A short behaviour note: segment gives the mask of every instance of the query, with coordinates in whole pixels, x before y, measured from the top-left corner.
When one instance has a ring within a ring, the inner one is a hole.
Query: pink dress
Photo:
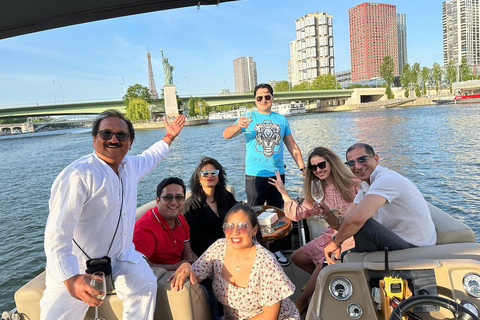
[[[227,241],[223,238],[213,243],[192,266],[195,273],[199,278],[203,279],[213,276],[213,290],[216,298],[224,307],[224,320],[233,319],[249,319],[262,312],[262,306],[270,306],[281,301],[281,305],[278,319],[282,320],[286,319],[299,320],[300,316],[294,304],[288,297],[294,293],[295,287],[276,260],[269,251],[260,245],[256,243],[256,256],[250,274],[248,285],[245,287],[240,287],[233,285],[223,278],[222,273],[223,263],[227,246]]]
[[[324,249],[330,242],[332,237],[337,231],[329,226],[324,233],[301,247],[303,251],[313,262],[316,265],[323,263],[324,257]],[[296,221],[303,220],[314,214],[313,213],[310,206],[303,205],[299,205],[297,201],[292,200],[285,203],[284,208],[285,215],[290,219]],[[339,192],[334,188],[328,186],[324,188],[324,203],[331,208],[337,208],[343,213],[350,204],[344,200]],[[353,248],[355,244],[352,236],[343,242],[341,249],[343,251]],[[353,200],[360,186],[351,185],[351,194]]]

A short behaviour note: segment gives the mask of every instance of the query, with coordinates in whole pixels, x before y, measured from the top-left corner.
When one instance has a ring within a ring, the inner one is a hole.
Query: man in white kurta
[[[135,249],[132,241],[137,199],[137,181],[157,166],[167,153],[173,140],[180,132],[184,124],[184,117],[180,116],[171,124],[165,123],[167,133],[164,138],[137,156],[126,156],[134,139],[134,132],[132,124],[116,111],[109,110],[102,113],[92,127],[94,152],[77,160],[65,168],[58,176],[53,184],[49,203],[50,211],[45,231],[45,250],[47,259],[46,272],[46,289],[40,303],[42,320],[60,319],[71,320],[82,320],[89,306],[98,306],[103,302],[91,295],[99,293],[89,285],[91,275],[85,274],[87,255],[91,258],[100,258],[107,255],[112,258],[112,275],[117,295],[123,302],[123,320],[153,319],[156,298],[157,280],[148,264]]]

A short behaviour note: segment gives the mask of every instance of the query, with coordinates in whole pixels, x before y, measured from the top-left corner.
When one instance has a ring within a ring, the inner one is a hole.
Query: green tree
[[[441,66],[437,63],[435,62],[432,67],[432,76],[435,82],[436,93],[437,92],[438,94],[439,88],[439,84],[442,78],[442,71]]]
[[[426,95],[427,91],[426,90],[426,84],[429,77],[430,72],[428,68],[424,66],[421,71],[421,77],[423,85],[423,95]]]
[[[456,80],[457,73],[456,71],[455,64],[453,60],[449,60],[446,67],[446,77],[449,84],[450,93],[454,92],[453,91],[452,85]]]
[[[294,91],[305,91],[309,90],[311,85],[310,82],[306,81],[292,87],[291,90]]]
[[[128,98],[128,103],[126,106],[126,117],[133,121],[133,122],[141,120],[149,120],[150,118],[150,112],[148,108],[149,104],[149,102],[143,99],[139,98]]]
[[[385,94],[386,92],[388,100],[389,99],[393,99],[394,95],[391,89],[391,84],[393,83],[394,77],[394,62],[391,56],[389,55],[388,55],[384,57],[379,69],[380,75],[385,81],[386,83],[386,89]]]
[[[466,58],[462,58],[461,63],[459,67],[459,81],[465,81],[472,80],[472,72],[470,66],[469,66]]]
[[[189,99],[188,104],[188,114],[190,117],[203,116],[208,116],[209,114],[212,110],[212,108],[207,104],[205,99],[197,97],[193,97]]]
[[[340,87],[336,79],[335,75],[329,73],[327,74],[321,75],[315,78],[310,85],[310,90],[332,90],[336,89]]]
[[[290,86],[289,82],[284,80],[284,81],[277,82],[274,88],[274,92],[277,91],[288,91],[290,90]]]
[[[149,101],[151,99],[150,95],[148,91],[148,88],[139,84],[135,84],[130,86],[129,86],[126,93],[123,98],[125,106],[128,106],[129,102],[129,99],[133,98],[137,98]]]
[[[418,82],[420,75],[420,67],[419,63],[414,63],[414,64],[411,69],[410,76],[411,77],[410,80],[414,87],[415,93],[417,97],[419,97],[418,92],[420,92],[420,90],[418,90],[419,86]]]
[[[410,65],[407,63],[403,66],[402,71],[400,76],[400,80],[401,84],[405,91],[404,94],[404,95],[407,99],[409,96],[409,86],[411,81],[410,78],[411,80],[410,72],[411,74]]]

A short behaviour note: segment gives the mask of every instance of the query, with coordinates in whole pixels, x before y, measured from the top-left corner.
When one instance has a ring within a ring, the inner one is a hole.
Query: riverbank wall
[[[134,123],[134,129],[137,130],[146,130],[164,128],[165,126],[163,120],[159,121],[149,122],[140,122]],[[208,118],[203,118],[201,119],[190,119],[185,121],[185,126],[195,126],[208,124]]]

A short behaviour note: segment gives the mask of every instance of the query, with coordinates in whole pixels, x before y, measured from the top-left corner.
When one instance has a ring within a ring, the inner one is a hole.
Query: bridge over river
[[[325,106],[356,105],[365,102],[377,101],[384,98],[384,88],[371,88],[369,89],[352,89],[330,90],[290,91],[275,92],[274,94],[276,103],[282,103],[290,101],[317,101],[317,107]],[[113,100],[109,101],[102,101],[82,102],[48,105],[40,105],[16,107],[4,107],[0,109],[0,118],[29,116],[33,117],[40,116],[72,115],[77,114],[98,114],[107,109],[115,109],[125,113],[125,107],[122,100]],[[247,103],[253,102],[253,98],[252,93],[244,94],[205,96],[201,96],[210,106],[214,107],[222,105],[227,105]],[[161,99],[152,99],[151,104],[155,106],[158,112],[164,112],[164,107]],[[183,104],[187,105],[188,101],[191,97],[181,97]]]

